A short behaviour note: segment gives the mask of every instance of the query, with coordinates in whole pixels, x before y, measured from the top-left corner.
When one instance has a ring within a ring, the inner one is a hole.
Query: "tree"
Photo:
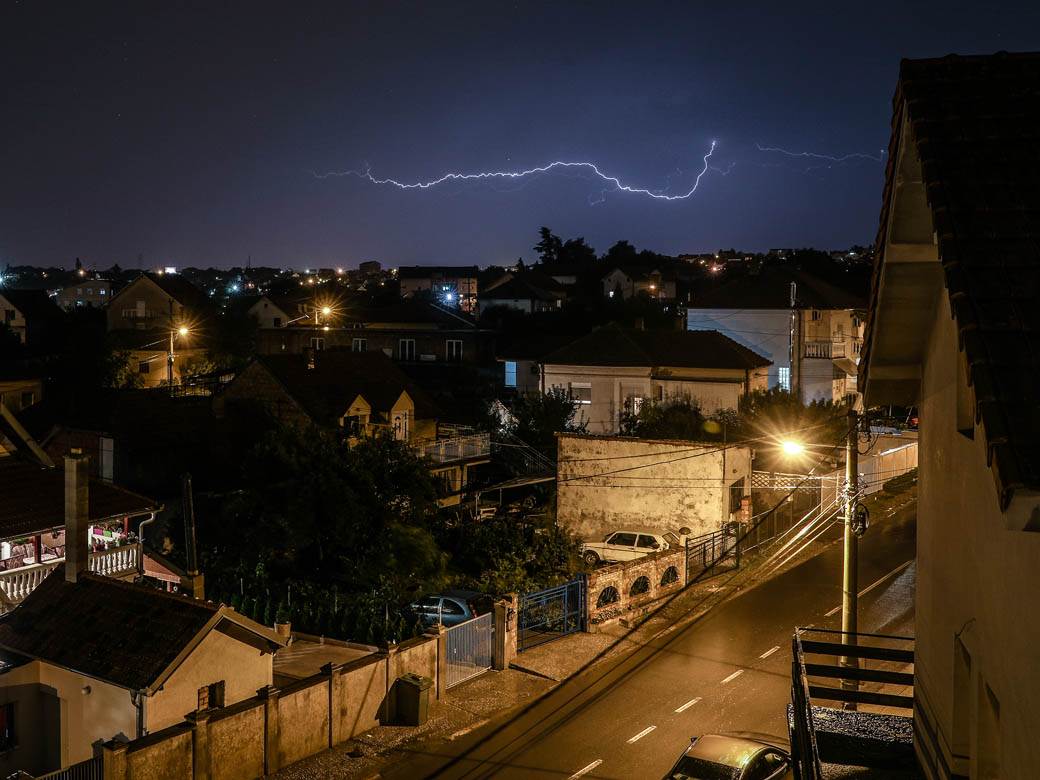
[[[565,241],[558,252],[558,259],[560,263],[582,266],[591,265],[596,262],[596,254],[594,248],[587,244],[583,236]]]
[[[626,414],[622,416],[621,426],[622,433],[642,438],[657,439],[675,439],[697,441],[715,440],[720,437],[721,425],[705,417],[696,401],[684,398],[658,403],[644,402],[637,414]]]
[[[554,235],[548,227],[542,226],[539,231],[540,241],[533,247],[538,254],[542,263],[547,264],[552,264],[558,262],[560,258],[560,252],[563,245],[562,241],[559,237]]]
[[[636,261],[638,257],[635,247],[626,240],[620,240],[613,245],[602,258],[604,262],[610,265],[627,265]]]
[[[556,443],[555,436],[556,432],[569,432],[584,433],[587,428],[587,420],[578,412],[580,405],[575,401],[561,388],[553,388],[547,393],[521,397],[512,408],[512,420],[508,431],[529,445],[555,457]]]

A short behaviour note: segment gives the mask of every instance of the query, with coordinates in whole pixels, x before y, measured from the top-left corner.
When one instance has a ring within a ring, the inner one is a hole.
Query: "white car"
[[[600,541],[590,540],[583,542],[580,549],[583,558],[588,565],[595,565],[601,562],[619,562],[631,560],[656,552],[679,546],[682,542],[676,535],[645,528],[626,528],[609,533]]]

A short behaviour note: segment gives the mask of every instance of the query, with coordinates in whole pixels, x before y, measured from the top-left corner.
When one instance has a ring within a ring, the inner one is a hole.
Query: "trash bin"
[[[412,673],[408,673],[398,678],[396,699],[397,711],[397,720],[401,725],[416,726],[423,725],[428,719],[430,690],[433,685],[433,679]]]

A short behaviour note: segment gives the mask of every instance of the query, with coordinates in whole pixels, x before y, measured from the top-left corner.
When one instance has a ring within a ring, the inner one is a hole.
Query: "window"
[[[462,340],[446,340],[446,359],[451,362],[459,362],[462,360],[463,350],[463,344]]]
[[[810,316],[812,321],[819,321],[821,318],[821,311],[813,309],[810,312]]]
[[[322,337],[312,337],[310,340],[310,348],[315,351],[323,351],[325,348],[325,339]]]
[[[774,751],[768,751],[758,757],[751,766],[747,767],[743,776],[748,780],[770,780],[783,777],[788,761],[782,754]]]
[[[0,751],[12,750],[18,746],[16,729],[15,714],[15,702],[0,705]]]
[[[341,418],[340,422],[347,436],[359,436],[362,430],[361,417],[360,415],[348,415]]]
[[[106,295],[107,293],[106,289],[102,288],[100,289],[99,290],[99,294],[102,296]]]
[[[784,366],[778,367],[778,386],[782,389],[789,392],[791,388],[790,377],[790,367]]]
[[[653,536],[642,534],[638,535],[637,547],[644,549],[657,549],[660,545]]]
[[[505,361],[505,378],[504,383],[506,387],[515,388],[517,385],[517,365],[516,361]]]
[[[138,370],[140,374],[148,374],[150,371],[150,363],[147,361],[140,361]]]
[[[280,317],[274,317],[273,320],[273,326],[276,327],[280,327],[282,323],[282,318]]]
[[[224,706],[225,692],[225,683],[222,679],[221,681],[201,687],[198,691],[198,709],[202,710],[214,708],[221,708]]]
[[[626,398],[625,403],[626,410],[630,415],[638,416],[642,408],[644,402],[644,398],[640,396],[630,396]]]
[[[592,400],[592,392],[591,383],[570,383],[570,398],[580,404],[591,404]]]
[[[636,534],[632,533],[618,532],[608,542],[608,544],[631,547],[635,546],[636,542]]]
[[[32,406],[35,402],[35,393],[32,391],[26,391],[21,393],[21,403],[20,405],[22,409]]]
[[[114,440],[109,437],[99,437],[100,465],[100,475],[103,480],[111,482],[113,480],[114,462]]]
[[[367,339],[361,338],[352,338],[351,352],[367,352]]]
[[[395,414],[393,418],[393,432],[395,440],[406,441],[409,437],[409,414],[406,410]]]
[[[451,599],[446,598],[442,600],[442,606],[443,614],[447,615],[460,616],[465,614],[463,607]]]
[[[400,339],[399,341],[398,358],[403,361],[414,361],[416,353],[415,339]]]

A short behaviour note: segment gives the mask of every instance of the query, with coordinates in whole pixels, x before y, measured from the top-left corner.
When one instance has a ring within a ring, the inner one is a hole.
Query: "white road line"
[[[679,707],[673,711],[676,713],[681,713],[697,703],[701,700],[701,697],[695,697]]]
[[[603,762],[602,759],[597,759],[576,772],[569,777],[568,780],[576,780],[595,769]]]
[[[766,659],[771,655],[779,650],[781,648],[778,646],[774,646],[759,656],[760,659]]]
[[[632,744],[656,729],[656,725],[651,725],[646,728],[637,734],[627,740],[627,744]]]
[[[732,681],[742,674],[745,671],[742,669],[740,669],[730,675],[722,680],[720,684],[726,684]]]
[[[899,573],[911,565],[914,561],[910,560],[905,562],[880,578],[873,583],[862,590],[858,592],[858,597],[862,597],[879,586],[888,579],[894,575]],[[842,605],[839,605],[825,614],[828,617],[832,616],[841,610]]]

